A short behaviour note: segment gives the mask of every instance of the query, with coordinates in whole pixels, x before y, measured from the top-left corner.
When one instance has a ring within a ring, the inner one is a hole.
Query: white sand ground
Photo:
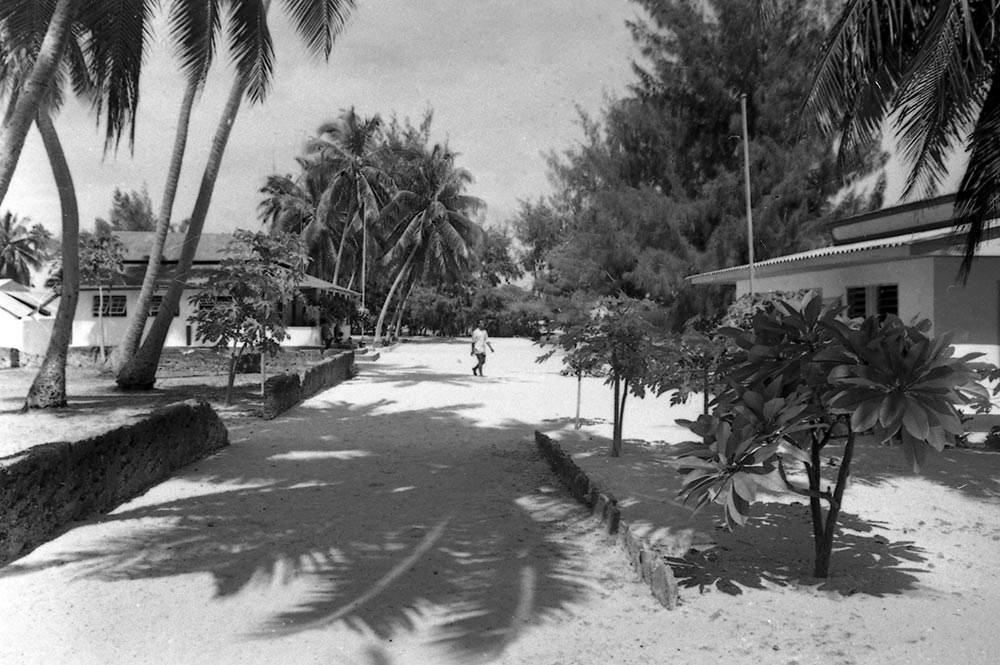
[[[0,664],[262,663],[399,665],[449,663],[559,664],[620,663],[995,663],[1000,642],[994,623],[1000,614],[1000,454],[952,450],[924,479],[904,472],[882,451],[868,452],[845,506],[849,528],[834,559],[835,576],[822,585],[810,579],[806,524],[793,506],[765,506],[758,526],[730,535],[713,530],[710,514],[693,520],[673,501],[672,476],[661,464],[662,444],[629,442],[623,459],[610,461],[601,454],[610,431],[608,393],[593,381],[584,386],[586,427],[572,430],[575,381],[558,376],[556,363],[534,364],[537,349],[519,340],[495,340],[485,378],[472,377],[467,343],[401,344],[353,380],[335,387],[270,422],[244,420],[232,430],[233,445],[98,520],[81,524],[0,571]],[[592,471],[614,486],[630,520],[643,524],[665,550],[679,555],[689,544],[717,540],[721,547],[678,566],[683,605],[672,613],[658,606],[628,568],[624,557],[559,487],[537,455],[530,436],[536,427],[555,434]],[[650,442],[678,440],[665,399],[631,403],[625,436]]]

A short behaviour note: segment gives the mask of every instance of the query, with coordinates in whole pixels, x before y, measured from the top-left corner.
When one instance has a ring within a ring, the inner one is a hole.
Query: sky
[[[476,180],[468,192],[487,202],[486,224],[501,224],[514,216],[520,199],[534,199],[549,192],[544,153],[565,150],[583,139],[576,107],[597,115],[609,96],[622,95],[632,81],[631,62],[637,54],[624,21],[636,16],[638,7],[627,0],[361,0],[327,63],[309,56],[275,2],[270,19],[277,51],[274,84],[264,104],[242,107],[230,138],[205,229],[209,232],[229,232],[236,228],[258,228],[259,189],[269,173],[298,174],[294,158],[318,126],[352,105],[360,115],[383,114],[419,120],[427,109],[433,109],[432,141],[446,141]],[[129,191],[146,187],[158,211],[184,85],[162,28],[145,61],[134,151],[123,141],[117,153],[103,154],[103,132],[86,106],[71,100],[56,119],[76,186],[82,228],[92,228],[95,217],[108,217],[114,187]],[[217,65],[194,112],[174,221],[190,216],[209,148],[232,78],[224,56]],[[38,132],[31,130],[3,208],[58,232],[60,205]]]

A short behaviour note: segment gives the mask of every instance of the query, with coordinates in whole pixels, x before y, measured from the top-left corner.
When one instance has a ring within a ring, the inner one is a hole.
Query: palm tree
[[[470,172],[454,166],[455,155],[444,146],[437,145],[420,158],[410,188],[399,191],[384,209],[380,218],[383,225],[392,229],[390,236],[391,250],[387,253],[385,263],[397,264],[396,274],[382,307],[375,329],[374,347],[380,344],[384,321],[394,296],[403,283],[413,279],[426,269],[455,277],[469,272],[474,247],[482,241],[483,231],[469,216],[486,208],[482,200],[463,193],[472,180]],[[406,304],[401,300],[397,307],[402,308]],[[401,292],[409,292],[409,286]]]
[[[321,216],[317,213],[330,179],[324,176],[322,169],[313,168],[313,158],[296,158],[304,172],[297,179],[290,176],[270,176],[261,191],[265,195],[259,206],[261,220],[274,232],[291,233],[302,237],[309,253],[309,274],[328,279],[333,273],[338,251],[337,242],[341,233],[337,233],[338,224],[332,223],[333,211],[327,206],[328,214]]]
[[[317,217],[329,226],[334,217],[342,218],[341,238],[337,246],[337,255],[331,280],[334,284],[338,282],[346,248],[352,235],[361,232],[360,255],[362,303],[364,307],[369,225],[376,219],[382,204],[393,190],[393,182],[382,166],[388,149],[382,140],[382,121],[378,115],[366,118],[358,116],[353,107],[342,112],[336,121],[322,125],[318,130],[318,138],[311,140],[307,146],[307,157],[316,169],[327,171],[332,168],[334,172],[317,208]]]
[[[65,368],[78,296],[79,276],[78,237],[79,217],[74,184],[51,115],[52,110],[61,107],[66,78],[71,78],[75,91],[86,96],[100,95],[98,85],[79,39],[73,38],[63,45],[65,56],[57,60],[47,89],[38,97],[34,115],[53,173],[60,201],[62,220],[60,300],[45,356],[26,397],[24,409],[66,406]],[[0,21],[0,96],[12,99],[11,108],[16,107],[33,75],[45,46],[29,40],[19,40],[10,32],[13,25]]]
[[[45,258],[48,238],[44,229],[37,224],[29,230],[18,219],[16,215],[8,211],[0,219],[0,279],[12,279],[26,286],[31,285],[31,271],[40,269]]]
[[[842,159],[846,161],[880,141],[883,127],[888,119],[897,137],[899,152],[910,167],[904,194],[934,192],[946,174],[946,160],[953,147],[962,146],[970,158],[956,196],[955,225],[969,224],[961,273],[966,277],[987,222],[1000,211],[1000,0],[849,0],[831,31],[805,109],[827,133],[838,135]]]
[[[26,396],[24,409],[59,407],[66,406],[67,401],[65,368],[68,350],[72,337],[72,326],[78,300],[79,280],[79,213],[73,180],[55,127],[47,110],[43,107],[37,111],[36,121],[53,173],[59,195],[62,218],[62,262],[60,300],[45,356]]]
[[[134,135],[134,115],[138,103],[139,79],[152,11],[159,0],[4,0],[0,5],[0,30],[4,35],[4,47],[11,53],[30,54],[17,93],[11,97],[0,131],[0,204],[5,198],[27,134],[54,83],[64,59],[85,56],[93,78],[94,92],[92,102],[99,117],[103,117],[106,126],[105,149],[116,146],[124,133],[128,130],[130,144]],[[113,15],[117,20],[106,20]]]
[[[109,369],[117,374],[134,355],[138,348],[148,320],[148,315],[158,283],[162,257],[167,235],[171,228],[171,218],[185,153],[190,120],[195,100],[202,90],[215,54],[214,49],[216,37],[221,30],[221,7],[218,0],[200,3],[181,0],[172,4],[168,19],[172,35],[178,45],[182,68],[185,72],[187,81],[181,103],[173,147],[154,237],[138,298],[120,343],[116,346],[108,362]],[[249,51],[250,57],[237,58],[238,76],[248,78],[256,88],[249,91],[252,96],[260,97],[266,93],[266,80],[252,78],[252,72],[259,67],[269,68],[270,50]],[[255,23],[247,21],[253,16],[242,12],[233,12],[233,27],[228,31],[230,49],[235,53],[245,48],[246,35],[252,34]]]
[[[241,25],[248,26],[236,51],[237,59],[257,64],[246,72],[240,71],[233,83],[213,141],[175,274],[169,285],[159,310],[140,348],[117,372],[116,383],[125,389],[150,389],[154,382],[158,363],[174,312],[178,309],[188,273],[193,263],[228,139],[244,94],[253,102],[263,101],[271,73],[272,56],[270,35],[266,19],[270,0],[229,0],[233,5],[232,13],[241,15]],[[350,12],[354,7],[354,0],[286,0],[286,4],[298,31],[312,51],[328,57],[335,37],[341,32]]]

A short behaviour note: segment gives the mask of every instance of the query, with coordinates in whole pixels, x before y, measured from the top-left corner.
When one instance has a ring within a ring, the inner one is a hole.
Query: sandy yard
[[[232,445],[103,517],[80,524],[0,571],[0,663],[241,663],[405,665],[447,663],[559,664],[720,663],[994,663],[1000,643],[994,624],[1000,613],[1000,454],[954,449],[931,461],[924,477],[906,472],[901,458],[884,449],[862,450],[845,503],[844,524],[828,581],[811,579],[811,546],[804,508],[785,496],[759,506],[753,526],[730,534],[717,529],[712,510],[694,516],[675,500],[676,476],[663,462],[663,450],[687,435],[672,420],[693,415],[693,407],[669,410],[666,398],[631,402],[626,415],[624,457],[608,459],[610,393],[594,379],[584,384],[584,428],[573,430],[575,380],[559,376],[557,361],[535,364],[539,350],[526,341],[499,339],[482,378],[472,376],[467,343],[430,341],[398,345],[354,379],[316,396],[271,422],[229,416]],[[657,605],[614,544],[563,490],[533,448],[532,430],[546,431],[617,494],[626,520],[638,525],[672,562],[681,587],[681,606],[671,613]],[[65,416],[33,414],[39,428],[68,438],[82,423]],[[21,416],[0,413],[0,427]]]

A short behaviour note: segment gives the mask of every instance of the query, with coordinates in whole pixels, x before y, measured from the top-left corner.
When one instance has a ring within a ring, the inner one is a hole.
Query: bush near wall
[[[0,566],[25,554],[51,537],[59,527],[112,509],[166,478],[175,470],[200,459],[228,444],[228,432],[219,417],[206,401],[190,400],[156,410],[138,422],[120,427],[100,435],[78,441],[49,443],[0,459]]]

